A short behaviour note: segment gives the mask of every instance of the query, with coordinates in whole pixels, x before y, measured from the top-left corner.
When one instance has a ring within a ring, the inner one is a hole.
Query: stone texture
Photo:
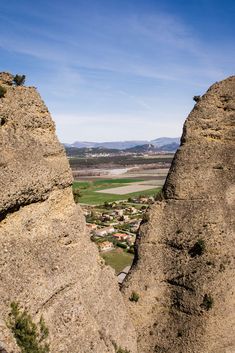
[[[4,84],[7,89],[5,97],[0,99],[0,268],[0,347],[8,352],[18,352],[14,340],[5,323],[11,301],[17,301],[32,314],[34,319],[38,321],[42,313],[49,329],[52,353],[109,353],[115,353],[113,341],[119,346],[127,348],[132,353],[136,353],[136,340],[135,333],[125,308],[113,270],[105,265],[99,255],[95,245],[91,243],[85,231],[85,224],[80,208],[74,204],[71,188],[72,177],[64,151],[55,134],[55,127],[48,111],[35,88],[17,87],[11,85],[11,75],[4,73],[0,75],[0,84]]]
[[[14,76],[11,74],[7,72],[1,72],[0,75],[0,84],[3,85],[9,85],[9,86],[13,85],[13,80]]]
[[[235,353],[235,239],[234,235],[235,193],[235,174],[234,170],[235,152],[235,77],[233,76],[212,86],[196,105],[185,122],[180,148],[177,152],[164,186],[162,200],[155,203],[151,208],[140,230],[137,242],[135,263],[122,289],[138,336],[138,353]],[[129,298],[134,290],[141,298],[136,302],[131,302]]]

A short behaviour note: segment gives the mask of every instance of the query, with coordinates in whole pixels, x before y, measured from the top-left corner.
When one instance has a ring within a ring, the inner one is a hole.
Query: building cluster
[[[121,247],[121,248],[134,251],[133,248],[137,232],[144,214],[149,204],[153,202],[153,197],[143,197],[138,199],[132,199],[127,202],[122,201],[109,203],[105,202],[105,205],[93,206],[83,206],[83,210],[86,217],[87,222],[86,224],[89,236],[98,246],[101,252],[112,250],[117,247]]]

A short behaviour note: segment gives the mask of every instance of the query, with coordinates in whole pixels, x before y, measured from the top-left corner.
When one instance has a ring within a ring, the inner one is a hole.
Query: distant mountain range
[[[161,151],[164,146],[163,152],[164,151],[175,151],[178,147],[180,142],[180,138],[178,137],[174,138],[166,137],[161,137],[150,141],[140,140],[123,141],[105,142],[95,142],[77,141],[71,144],[64,144],[65,147],[88,148],[98,148],[100,147],[108,149],[112,149],[125,150],[138,146],[143,146],[150,145],[156,148]]]
[[[137,146],[129,148],[124,150],[126,152],[136,153],[159,152],[175,152],[178,148],[179,147],[179,143],[173,142],[168,144],[160,146],[156,146],[152,144],[137,145]]]

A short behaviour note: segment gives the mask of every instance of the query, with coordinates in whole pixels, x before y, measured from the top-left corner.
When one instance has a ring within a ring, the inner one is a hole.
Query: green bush
[[[201,100],[201,96],[199,95],[197,95],[193,97],[193,99],[195,102],[199,102]]]
[[[25,75],[20,75],[16,74],[13,79],[13,81],[16,86],[20,86],[24,85],[26,77]]]
[[[1,86],[0,87],[0,98],[3,98],[5,95],[7,91],[5,87]]]
[[[110,202],[105,201],[103,205],[105,207],[103,208],[110,209],[112,208],[112,204],[108,203]]]
[[[78,189],[74,189],[73,191],[73,195],[75,203],[78,203],[80,198],[81,196],[82,198],[82,194],[80,190]]]
[[[129,298],[130,301],[134,302],[138,302],[140,296],[139,295],[139,294],[134,291],[133,291],[130,297]]]
[[[203,298],[203,303],[202,301],[201,307],[208,311],[208,310],[212,309],[213,305],[213,299],[210,295],[206,294],[205,294]]]
[[[135,254],[135,251],[133,246],[132,246],[126,251],[131,254]]]
[[[18,303],[12,302],[11,305],[11,310],[7,324],[7,325],[12,332],[16,340],[17,344],[21,350],[21,353],[49,353],[50,349],[48,343],[44,342],[47,338],[49,333],[42,316],[38,325],[38,326],[33,322],[31,317],[26,311],[21,309]]]
[[[116,245],[121,248],[126,249],[127,247],[127,245],[120,242],[117,242]]]

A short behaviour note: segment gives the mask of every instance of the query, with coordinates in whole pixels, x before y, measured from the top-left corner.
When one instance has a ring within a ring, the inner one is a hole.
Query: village
[[[137,232],[144,214],[149,205],[154,202],[154,197],[140,196],[136,198],[130,198],[126,201],[105,202],[103,205],[92,206],[82,205],[83,212],[86,218],[86,226],[91,240],[97,244],[100,252],[107,252],[119,247],[130,253],[134,254],[134,244]]]

